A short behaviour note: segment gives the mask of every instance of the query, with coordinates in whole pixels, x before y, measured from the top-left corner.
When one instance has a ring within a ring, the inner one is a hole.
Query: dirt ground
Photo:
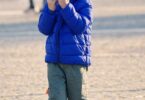
[[[99,4],[93,4],[97,6],[94,10],[94,15],[99,18],[94,20],[96,21],[93,26],[92,43],[92,64],[89,69],[88,76],[88,94],[89,100],[145,100],[145,26],[145,16],[140,16],[145,10],[143,6],[139,6],[145,2],[142,0],[134,0],[137,2],[133,2],[128,6],[119,6],[120,4],[122,5],[122,0],[114,6],[114,5],[110,7],[111,3],[104,0],[105,4],[110,6],[109,8],[105,8],[109,6],[104,6],[103,7],[104,3],[98,1]],[[36,26],[37,24],[38,16],[34,14],[29,15],[29,16],[22,14],[16,16],[13,14],[8,16],[4,15],[0,16],[0,100],[47,100],[48,96],[44,93],[47,87],[47,81],[46,64],[44,63],[45,49],[45,37],[39,33]],[[127,16],[121,17],[127,14],[139,14],[132,17]],[[100,18],[98,17],[104,16],[107,18]],[[8,1],[3,1],[6,5]],[[16,2],[18,0],[12,0]],[[113,3],[116,0],[112,0]],[[101,9],[97,9],[98,6]],[[1,5],[0,9],[2,9]],[[14,9],[16,8],[10,7]],[[30,23],[34,21],[34,23]],[[117,16],[118,17],[112,17]]]
[[[88,75],[89,80],[88,82],[89,100],[145,100],[145,43],[145,35],[132,35],[128,36],[123,36],[119,37],[115,36],[108,36],[104,37],[98,36],[92,36],[92,65],[89,70]],[[1,47],[0,50],[0,73],[1,71],[0,78],[0,100],[46,100],[48,95],[45,95],[45,89],[47,88],[47,84],[46,65],[43,60],[44,60],[44,46],[45,38],[41,37],[12,37],[14,38],[8,37],[10,38],[3,38],[0,42]]]

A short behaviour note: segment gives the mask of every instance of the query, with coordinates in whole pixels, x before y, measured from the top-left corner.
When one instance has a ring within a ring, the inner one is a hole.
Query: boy
[[[49,94],[49,100],[87,100],[86,81],[86,75],[88,67],[91,63],[90,62],[90,45],[91,45],[90,41],[90,36],[92,21],[92,15],[91,17],[92,10],[92,6],[89,0],[48,0],[46,5],[41,13],[38,25],[40,32],[47,36],[46,47],[46,53],[45,62],[49,65],[47,66],[48,70]]]

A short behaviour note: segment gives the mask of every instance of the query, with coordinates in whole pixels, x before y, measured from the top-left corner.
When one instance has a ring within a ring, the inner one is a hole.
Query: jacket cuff
[[[55,14],[56,10],[53,11],[49,9],[48,5],[45,5],[45,8],[43,10],[44,13],[47,13],[51,15]]]
[[[66,7],[61,10],[61,13],[64,18],[64,19],[69,20],[71,20],[69,19],[73,16],[75,15],[73,15],[75,11],[73,10],[75,10],[74,6],[70,3],[68,3]],[[72,14],[72,12],[73,12],[73,13]]]
[[[54,11],[53,11],[48,8],[48,13],[50,14],[54,14],[56,12]]]

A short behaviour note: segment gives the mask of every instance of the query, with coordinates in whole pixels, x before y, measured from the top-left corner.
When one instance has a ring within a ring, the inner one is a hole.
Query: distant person
[[[43,33],[46,37],[47,35],[46,46],[46,52],[45,61],[47,64],[47,69],[49,88],[46,92],[49,96],[49,100],[88,100],[87,95],[87,81],[87,75],[88,67],[90,66],[91,62],[90,60],[91,54],[90,48],[91,44],[91,38],[92,16],[92,5],[90,1],[91,0],[48,0],[45,6],[40,15],[40,18],[38,23],[38,27],[41,33]]]
[[[41,8],[39,3],[39,6],[35,4],[34,0],[29,0],[29,5],[28,9],[25,10],[25,12],[40,12],[44,5],[45,5],[46,1],[47,0],[43,0],[42,2],[42,6]]]
[[[34,9],[34,1],[33,0],[29,0],[30,7],[29,5],[29,7],[30,9]]]
[[[25,10],[25,12],[35,11],[35,7],[34,2],[33,0],[29,0],[29,4],[28,9]]]

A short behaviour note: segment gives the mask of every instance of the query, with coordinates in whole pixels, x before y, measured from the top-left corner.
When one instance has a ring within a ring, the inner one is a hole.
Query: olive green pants
[[[60,64],[52,63],[48,63],[48,75],[49,91],[49,100],[87,100],[87,85],[86,80],[87,82],[87,69],[85,67],[78,65],[70,65]]]

